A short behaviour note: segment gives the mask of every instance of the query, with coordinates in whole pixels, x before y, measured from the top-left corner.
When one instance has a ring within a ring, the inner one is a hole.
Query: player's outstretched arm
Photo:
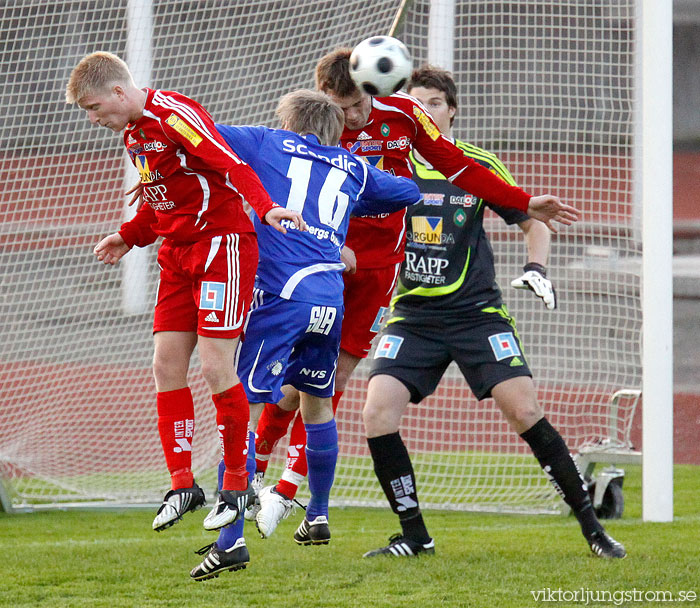
[[[115,265],[130,249],[130,248],[119,233],[114,233],[102,239],[94,248],[94,253],[98,260],[106,264]]]
[[[297,229],[302,231],[307,230],[306,223],[300,213],[286,209],[286,208],[277,206],[269,210],[264,216],[265,222],[283,234],[287,233],[286,229],[280,222],[285,219],[291,221]]]
[[[536,219],[544,223],[552,232],[558,233],[552,222],[556,221],[565,225],[570,225],[579,220],[579,213],[577,209],[562,202],[558,197],[551,195],[541,195],[530,198],[528,206],[527,213],[531,218]]]

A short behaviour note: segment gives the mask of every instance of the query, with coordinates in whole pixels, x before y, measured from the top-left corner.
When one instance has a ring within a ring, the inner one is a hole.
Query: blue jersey
[[[340,251],[345,242],[350,215],[359,215],[391,213],[422,200],[420,191],[412,180],[393,176],[369,165],[350,153],[338,147],[322,146],[314,135],[302,136],[292,132],[261,127],[244,127],[217,125],[218,130],[232,150],[255,171],[273,201],[281,206],[300,212],[308,226],[308,231],[296,231],[291,221],[282,221],[289,233],[284,235],[254,217],[260,255],[256,287],[285,299],[325,305],[340,306],[343,301],[343,284],[342,273],[345,267],[340,260]]]

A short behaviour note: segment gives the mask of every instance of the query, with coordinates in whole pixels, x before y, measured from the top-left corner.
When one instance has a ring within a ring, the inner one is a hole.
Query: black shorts
[[[370,377],[382,374],[389,375],[401,381],[411,393],[411,402],[417,403],[434,392],[448,365],[454,360],[477,399],[483,399],[491,396],[491,389],[502,381],[516,377],[532,375],[525,359],[514,321],[508,314],[506,307],[491,307],[462,318],[432,318],[412,319],[396,315],[384,328],[378,341],[370,369]]]

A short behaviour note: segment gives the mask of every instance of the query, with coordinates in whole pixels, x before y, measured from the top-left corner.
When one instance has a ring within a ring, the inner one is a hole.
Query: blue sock
[[[239,538],[243,537],[243,532],[245,520],[242,515],[237,521],[221,529],[216,544],[219,549],[225,550],[233,546]],[[255,471],[256,466],[255,459],[255,434],[249,431],[248,448],[246,466],[249,482],[252,481]],[[218,488],[221,489],[225,467],[223,460],[219,463],[218,476]]]
[[[308,483],[311,496],[306,512],[307,520],[312,521],[318,516],[328,516],[328,506],[330,490],[333,484],[338,452],[338,438],[335,420],[334,419],[326,423],[320,424],[305,424],[307,439],[306,453],[308,468]]]

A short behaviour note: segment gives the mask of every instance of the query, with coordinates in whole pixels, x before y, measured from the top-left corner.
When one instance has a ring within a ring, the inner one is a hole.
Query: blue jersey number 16
[[[347,177],[347,173],[333,166],[326,176],[318,198],[318,220],[336,231],[342,223],[346,213],[349,202],[349,196],[340,190]],[[303,215],[303,210],[308,200],[308,188],[311,178],[311,173],[313,166],[313,161],[296,157],[292,157],[286,176],[292,181],[286,207],[287,209],[297,211]],[[304,218],[308,221],[312,218]]]

